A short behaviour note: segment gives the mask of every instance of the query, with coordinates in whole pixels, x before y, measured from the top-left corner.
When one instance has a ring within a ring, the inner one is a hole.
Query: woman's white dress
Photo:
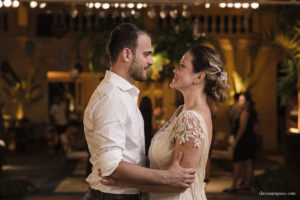
[[[206,200],[204,179],[205,177],[205,169],[209,151],[210,144],[208,135],[208,131],[205,122],[202,117],[198,112],[191,110],[182,111],[183,106],[180,106],[176,111],[168,122],[156,133],[151,142],[151,145],[149,151],[150,167],[156,169],[161,169],[165,170],[169,168],[173,161],[174,157],[175,144],[176,138],[179,139],[180,144],[183,144],[191,139],[194,143],[194,148],[202,148],[202,155],[200,160],[197,166],[196,172],[196,176],[192,185],[190,189],[189,187],[184,193],[149,193],[150,200]]]

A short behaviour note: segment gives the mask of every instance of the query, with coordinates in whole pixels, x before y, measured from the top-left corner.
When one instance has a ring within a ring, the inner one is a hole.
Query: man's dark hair
[[[147,33],[134,24],[128,23],[123,23],[113,29],[110,34],[110,38],[108,42],[107,51],[108,54],[110,58],[111,65],[115,64],[118,58],[119,54],[124,48],[129,48],[135,55],[135,52],[137,44],[138,35],[141,33]]]

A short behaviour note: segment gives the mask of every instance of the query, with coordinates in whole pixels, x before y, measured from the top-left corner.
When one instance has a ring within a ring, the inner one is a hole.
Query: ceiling
[[[35,0],[38,2],[45,2],[49,3],[53,2],[72,3],[81,4],[88,2],[92,2],[119,3],[139,3],[160,4],[192,4],[190,3],[198,4],[202,4],[209,3],[213,4],[226,3],[235,3],[237,2],[242,3],[247,2],[249,3],[256,2],[262,5],[264,4],[283,5],[287,5],[291,4],[296,5],[300,5],[300,0]],[[20,2],[29,2],[32,0],[20,0]]]

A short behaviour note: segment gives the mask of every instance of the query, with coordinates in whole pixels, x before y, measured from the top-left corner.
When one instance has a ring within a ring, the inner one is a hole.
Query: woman
[[[240,111],[238,116],[233,123],[233,132],[235,136],[235,140],[233,144],[234,151],[233,152],[233,162],[234,160],[233,169],[233,175],[232,186],[229,188],[224,190],[224,192],[236,192],[237,189],[244,190],[250,190],[251,183],[253,175],[253,160],[255,156],[256,148],[256,138],[255,133],[257,132],[258,126],[257,114],[254,107],[254,103],[249,93],[242,93],[238,96],[237,105]],[[238,189],[238,182],[240,180],[240,186]]]
[[[181,92],[184,98],[184,104],[178,108],[171,118],[153,137],[149,151],[150,167],[157,169],[168,169],[174,159],[178,156],[179,152],[183,152],[183,159],[180,161],[182,166],[188,168],[197,168],[196,176],[191,187],[185,190],[178,188],[167,188],[162,185],[144,185],[126,184],[124,185],[135,187],[145,191],[150,191],[150,200],[201,200],[206,199],[204,188],[205,169],[212,137],[212,122],[210,105],[214,106],[225,100],[228,87],[227,82],[227,74],[224,70],[220,57],[214,50],[204,46],[197,46],[192,48],[183,55],[178,68],[174,69],[174,77],[170,85],[173,88]],[[113,184],[120,185],[124,184],[110,179],[102,183],[107,184]]]

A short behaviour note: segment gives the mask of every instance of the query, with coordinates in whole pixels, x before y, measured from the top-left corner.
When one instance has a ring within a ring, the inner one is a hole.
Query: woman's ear
[[[195,84],[199,83],[200,82],[205,79],[206,74],[204,74],[206,73],[202,71],[197,73],[195,78],[193,82]]]

